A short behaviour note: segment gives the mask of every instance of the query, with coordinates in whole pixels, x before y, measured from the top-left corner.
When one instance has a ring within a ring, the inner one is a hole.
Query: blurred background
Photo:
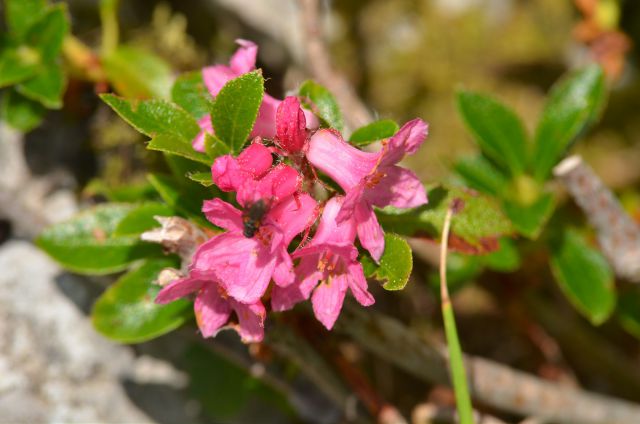
[[[116,345],[94,332],[88,316],[92,303],[111,280],[82,277],[62,271],[29,242],[47,223],[58,222],[102,198],[105,192],[130,183],[145,191],[145,172],[158,165],[158,156],[144,149],[144,139],[100,101],[95,92],[109,88],[70,78],[61,110],[47,112],[41,124],[25,134],[9,130],[3,123],[0,134],[0,410],[1,422],[154,422],[165,423],[340,422],[345,420],[338,405],[291,361],[282,360],[264,346],[245,351],[233,334],[222,334],[215,344],[199,342],[192,326],[147,343],[133,346]],[[426,182],[457,181],[451,170],[456,159],[476,149],[455,108],[455,93],[459,87],[488,92],[515,108],[532,132],[538,119],[548,89],[566,71],[598,60],[604,67],[612,90],[602,119],[575,148],[618,195],[627,209],[640,221],[640,80],[638,70],[640,35],[640,2],[633,0],[602,0],[597,16],[591,14],[589,0],[356,0],[323,2],[323,25],[335,68],[345,75],[375,116],[403,122],[418,116],[430,123],[430,136],[422,149],[406,163]],[[550,289],[554,307],[520,301],[519,279],[534,287],[547,277],[532,271],[544,257],[535,256],[530,264],[514,275],[491,273],[473,284],[465,281],[454,298],[464,350],[572,387],[577,386],[640,402],[639,349],[638,341],[611,322],[595,330]],[[299,10],[295,0],[123,1],[118,12],[122,42],[156,53],[176,72],[195,70],[212,63],[225,63],[236,48],[236,38],[253,39],[259,46],[258,67],[263,68],[269,93],[279,98],[308,78]],[[452,405],[451,390],[422,381],[362,352],[354,342],[336,336],[332,343],[346,361],[364,364],[369,380],[365,393],[373,392],[374,402],[391,403],[406,417],[416,416],[417,405]],[[436,295],[431,287],[433,266],[417,263],[411,285],[401,293],[383,296],[379,307],[428,337],[443,338]],[[73,34],[89,46],[99,45],[100,15],[96,0],[68,0]],[[275,368],[280,379],[262,379],[265,366]],[[310,324],[305,331],[317,331],[317,342],[328,333]],[[509,414],[500,417],[507,422],[518,422]],[[363,423],[374,418],[355,413]],[[336,374],[350,373],[334,365]]]

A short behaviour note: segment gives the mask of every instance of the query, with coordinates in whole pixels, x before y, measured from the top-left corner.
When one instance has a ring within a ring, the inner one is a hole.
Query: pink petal
[[[223,65],[213,65],[202,69],[203,80],[210,94],[215,97],[226,83],[239,75],[233,71],[230,67]]]
[[[237,163],[241,170],[250,174],[255,179],[263,177],[271,167],[273,160],[270,150],[267,147],[260,143],[260,139],[258,138],[240,153],[237,158]]]
[[[306,246],[295,251],[291,256],[295,259],[302,258],[307,256],[316,255],[319,259],[328,249],[332,254],[340,256],[344,258],[348,261],[354,260],[357,256],[357,250],[353,244],[354,243],[347,243],[343,242],[339,243],[325,243],[315,244],[315,238]]]
[[[341,196],[335,196],[325,204],[319,224],[311,244],[322,243],[353,243],[355,239],[356,233],[355,221],[351,219],[346,220],[338,224],[337,219],[338,214],[341,210],[345,198]]]
[[[339,275],[335,277],[320,283],[312,295],[312,303],[315,316],[329,331],[332,328],[340,313],[348,286],[346,275]]]
[[[231,308],[228,302],[219,295],[217,284],[211,283],[206,286],[197,297],[194,304],[194,308],[197,324],[204,338],[210,337],[215,335],[221,327],[227,323],[231,312]]]
[[[229,295],[239,302],[248,304],[257,302],[265,292],[273,275],[275,266],[276,259],[270,250],[262,246],[258,245],[244,257],[243,262],[239,266],[235,275],[230,275],[222,281],[222,283]]]
[[[300,106],[298,98],[293,96],[289,96],[278,106],[276,119],[277,135],[280,146],[287,152],[294,153],[301,151],[303,149],[306,139],[306,121],[305,116]]]
[[[244,237],[241,233],[235,232],[230,233],[224,233],[214,236],[206,242],[199,246],[195,253],[190,269],[191,273],[194,277],[209,278],[216,276],[227,279],[227,274],[232,276],[237,274],[236,268],[241,264],[245,263],[246,259],[258,245],[256,240]]]
[[[424,141],[428,134],[428,124],[418,118],[408,122],[392,137],[388,141],[383,150],[383,156],[381,161],[381,165],[391,165],[397,163],[407,154],[412,154],[416,152],[419,147]]]
[[[273,274],[273,279],[276,284],[282,287],[290,285],[295,281],[295,275],[293,271],[293,263],[291,258],[289,254],[284,247],[283,247],[278,254]]]
[[[240,168],[235,158],[229,154],[216,158],[211,168],[212,174],[212,182],[223,191],[228,192],[237,190],[241,182],[245,180],[242,175]]]
[[[244,304],[230,300],[231,304],[237,315],[239,323],[237,330],[243,342],[246,343],[259,342],[263,340],[264,334],[264,322],[266,315],[266,310],[260,301],[252,304]]]
[[[259,180],[244,180],[237,190],[237,201],[242,205],[247,206],[259,200],[264,200],[267,204],[274,205],[296,192],[301,187],[302,178],[296,170],[287,165],[279,164],[270,170],[264,177]]]
[[[314,134],[310,139],[309,148],[306,154],[309,161],[316,167],[332,178],[335,181],[346,191],[353,187],[376,166],[379,158],[379,154],[366,152],[360,150],[350,145],[343,140],[340,135],[333,131],[325,129],[321,129]]]
[[[348,274],[349,288],[356,299],[362,306],[369,306],[376,302],[375,300],[368,290],[368,285],[363,270],[362,266],[359,262],[355,261],[348,266]]]
[[[280,228],[284,235],[284,245],[287,246],[295,236],[311,226],[315,220],[317,203],[311,196],[305,193],[300,193],[286,198],[281,202],[272,208],[267,215],[267,219],[272,222]]]
[[[230,60],[230,68],[237,76],[252,71],[255,67],[258,48],[256,44],[250,41],[241,39],[237,39],[235,42],[241,46],[232,56]]]
[[[204,201],[202,211],[210,222],[219,227],[231,231],[242,231],[244,226],[241,212],[229,203],[225,202],[218,198],[214,198],[216,199]]]
[[[366,191],[366,198],[373,204],[379,207],[394,206],[400,208],[410,208],[419,206],[427,203],[427,198],[425,188],[416,175],[412,171],[394,165],[384,168],[385,177],[380,180],[378,184]]]
[[[372,257],[377,263],[384,252],[384,234],[373,209],[370,205],[361,203],[355,208],[355,218],[358,226],[357,229],[358,237],[363,247],[368,250]]]
[[[200,280],[186,277],[174,281],[163,288],[156,297],[155,302],[159,304],[165,304],[187,296],[192,293],[200,290],[204,283]]]
[[[355,216],[355,210],[358,205],[366,200],[363,200],[365,192],[364,180],[360,183],[348,190],[345,197],[339,212],[336,217],[337,222],[342,223],[354,220]]]
[[[317,257],[307,257],[302,259],[296,270],[297,278],[296,282],[286,287],[274,286],[271,293],[271,303],[273,311],[282,311],[291,309],[296,304],[309,298],[313,289],[315,288],[322,275],[317,269]]]
[[[254,137],[258,136],[270,139],[274,138],[276,134],[276,121],[277,109],[281,102],[281,101],[274,98],[267,94],[265,94],[259,109],[257,117],[252,130],[250,137]]]
[[[197,151],[201,152],[205,152],[205,131],[211,134],[215,134],[213,128],[210,115],[206,115],[198,120],[198,124],[201,129],[200,133],[193,139],[192,143],[192,147]]]

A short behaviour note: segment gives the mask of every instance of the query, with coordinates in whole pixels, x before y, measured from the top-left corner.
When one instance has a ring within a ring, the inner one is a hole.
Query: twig
[[[640,422],[640,405],[613,398],[555,384],[491,361],[467,355],[464,362],[468,365],[471,394],[477,401],[496,408],[523,416],[533,416],[560,423],[621,423]],[[346,307],[341,317],[338,329],[354,338],[362,347],[398,366],[415,376],[431,383],[449,384],[449,377],[446,371],[447,363],[444,353],[445,347],[439,344],[423,340],[396,320],[376,313],[370,310],[363,311],[358,308]]]
[[[324,40],[321,25],[320,5],[318,0],[299,0],[304,35],[306,58],[309,69],[315,79],[329,89],[335,96],[345,116],[348,125],[352,130],[373,121],[373,117],[367,108],[356,95],[351,85],[344,76],[335,71],[331,66],[330,55]]]

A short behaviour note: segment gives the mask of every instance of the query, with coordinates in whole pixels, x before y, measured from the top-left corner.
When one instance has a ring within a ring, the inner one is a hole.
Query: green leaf
[[[508,238],[500,238],[500,245],[499,249],[483,257],[483,261],[487,267],[495,271],[502,272],[513,272],[519,269],[521,265],[521,259],[520,254],[513,240]]]
[[[508,180],[492,163],[482,156],[478,155],[479,156],[463,158],[456,163],[454,167],[455,171],[459,174],[470,187],[482,192],[496,196],[500,198],[507,188],[508,184]]]
[[[3,92],[2,105],[0,109],[2,115],[2,119],[6,121],[9,125],[23,132],[28,132],[40,124],[47,111],[42,105],[26,98],[16,92],[12,89]]]
[[[59,55],[61,51],[64,38],[69,30],[69,20],[67,14],[67,6],[62,3],[58,3],[50,8],[38,21],[34,23],[25,35],[25,43],[37,49],[41,62],[47,64],[53,62]]]
[[[140,343],[158,337],[175,329],[192,317],[192,303],[186,300],[178,300],[165,305],[158,305],[154,301],[161,287],[154,283],[160,271],[165,268],[178,266],[177,261],[166,258],[145,261],[141,266],[129,272],[120,278],[102,294],[95,304],[92,311],[92,322],[97,331],[109,338],[122,343]]]
[[[640,291],[636,289],[624,290],[619,295],[617,309],[617,316],[618,320],[624,329],[630,334],[639,339],[640,339]]]
[[[45,0],[5,0],[7,27],[8,25],[9,30],[16,39],[20,39],[29,29],[47,10]]]
[[[133,235],[138,236],[144,232],[159,226],[158,222],[153,218],[156,216],[174,216],[173,210],[165,204],[156,202],[147,202],[139,205],[129,212],[118,224],[113,233],[114,236],[124,236]]]
[[[172,100],[181,107],[195,117],[199,119],[211,113],[213,103],[213,99],[204,83],[201,70],[181,74],[176,80],[172,88],[171,95]]]
[[[330,127],[342,132],[344,125],[343,118],[337,102],[332,94],[326,88],[312,80],[306,80],[301,86],[299,92],[300,96],[307,97],[311,102],[311,110],[318,116]]]
[[[118,224],[131,210],[133,206],[122,204],[103,204],[87,210],[67,221],[50,227],[44,230],[37,240],[37,245],[65,268],[74,272],[85,274],[102,275],[116,272],[126,269],[132,262],[148,256],[160,254],[161,250],[158,245],[142,242],[136,236],[116,237],[113,233]]]
[[[36,75],[42,68],[40,54],[37,49],[23,45],[18,47],[10,47],[0,48],[0,88],[15,84],[23,81]]]
[[[383,140],[392,136],[398,131],[399,127],[395,121],[388,119],[380,120],[364,126],[354,131],[349,140],[350,143],[359,146],[365,146],[379,140]]]
[[[232,153],[231,149],[225,142],[221,140],[216,136],[206,132],[205,135],[204,146],[205,144],[205,150],[208,156],[214,161],[217,157]]]
[[[552,169],[579,134],[591,123],[597,118],[604,105],[606,94],[606,86],[603,71],[599,66],[593,65],[578,72],[562,80],[553,87],[548,98],[536,131],[533,161],[534,175],[538,181],[546,181]]]
[[[180,156],[206,165],[211,165],[212,161],[209,156],[195,150],[190,142],[185,142],[185,139],[177,137],[173,135],[165,134],[159,134],[150,140],[147,146],[149,150],[161,151]]]
[[[504,211],[511,221],[518,232],[528,238],[535,239],[539,236],[541,230],[555,209],[555,197],[550,193],[544,193],[534,203],[524,206],[515,202],[507,201],[504,202]]]
[[[449,243],[452,250],[464,253],[479,254],[487,253],[495,250],[499,247],[498,238],[513,233],[512,223],[506,218],[498,204],[487,197],[463,188],[435,186],[428,191],[429,204],[409,210],[401,210],[388,207],[377,212],[379,222],[385,230],[407,236],[439,239],[441,234],[447,209],[454,199],[462,200],[463,206],[452,222],[451,235]]]
[[[471,132],[485,155],[505,169],[509,170],[512,175],[519,175],[523,173],[526,167],[528,159],[527,151],[528,145],[527,134],[521,121],[514,111],[491,97],[478,93],[467,91],[460,91],[457,97],[459,111],[467,127]]]
[[[264,93],[264,80],[260,70],[256,70],[231,80],[224,85],[216,97],[212,110],[211,117],[216,136],[226,143],[235,154],[240,152],[250,134],[258,114]]]
[[[197,182],[206,187],[209,187],[213,185],[212,176],[213,175],[209,172],[196,172],[188,174],[187,173],[187,177],[193,181]]]
[[[65,75],[60,65],[55,64],[48,67],[32,78],[16,86],[16,90],[26,97],[38,102],[47,108],[52,109],[60,109],[62,106],[62,98],[66,83]]]
[[[454,293],[466,286],[484,270],[483,259],[491,254],[483,256],[475,255],[470,255],[453,252],[449,252],[447,260],[447,285],[450,293]],[[436,293],[439,293],[440,287],[440,276],[438,270],[434,270],[429,273],[427,280]]]
[[[119,94],[130,98],[159,98],[168,99],[173,80],[171,68],[164,60],[147,50],[129,46],[118,46],[115,51],[103,58],[104,69],[109,80]]]
[[[595,249],[588,245],[584,238],[576,232],[571,230],[566,230],[559,239],[553,241],[551,245],[551,269],[561,289],[573,305],[594,324],[598,325],[606,321],[615,308],[616,297],[613,274],[605,258]]]
[[[210,228],[214,227],[204,217],[203,213],[201,212],[203,199],[201,192],[194,190],[198,187],[192,183],[190,187],[182,186],[169,176],[157,174],[148,174],[149,181],[167,204],[174,210],[183,216],[191,219],[201,225]]]
[[[374,278],[384,283],[383,286],[386,290],[402,290],[406,285],[412,270],[413,262],[411,249],[407,242],[401,237],[392,233],[384,233],[385,249],[378,265],[368,255],[363,257],[361,260],[363,267],[366,276]]]

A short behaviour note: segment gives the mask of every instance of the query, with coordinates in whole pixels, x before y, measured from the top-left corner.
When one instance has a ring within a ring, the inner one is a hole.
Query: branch
[[[472,397],[480,402],[498,409],[525,416],[533,416],[560,423],[623,423],[636,422],[640,416],[640,406],[632,403],[555,384],[491,361],[467,355],[465,361],[468,367],[470,388]],[[364,348],[398,366],[416,377],[431,383],[449,385],[445,347],[437,343],[426,341],[417,336],[399,322],[383,315],[351,307],[346,307],[341,317],[338,329],[354,338]]]

